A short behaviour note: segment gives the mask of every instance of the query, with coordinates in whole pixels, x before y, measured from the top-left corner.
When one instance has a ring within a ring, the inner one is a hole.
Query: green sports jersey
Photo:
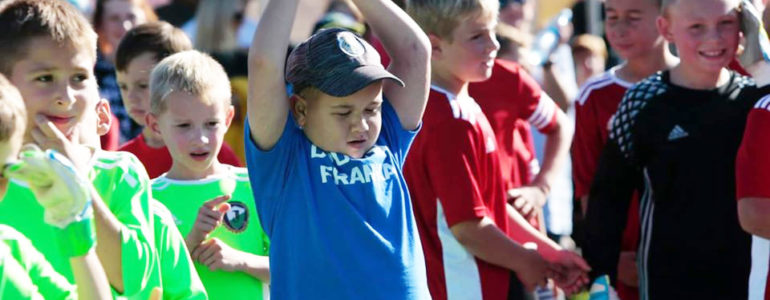
[[[197,217],[198,211],[203,203],[219,196],[231,193],[232,197],[229,201],[231,208],[225,215],[222,225],[214,230],[208,238],[217,238],[236,250],[264,256],[268,256],[269,242],[259,221],[246,169],[229,166],[229,170],[226,174],[216,175],[202,180],[186,181],[168,179],[163,175],[153,180],[152,185],[154,198],[163,203],[175,217],[176,223],[181,233],[185,236],[191,231]],[[267,286],[257,279],[244,272],[210,271],[205,265],[195,262],[195,266],[206,289],[211,299],[266,299],[268,294]]]
[[[96,190],[110,210],[122,224],[121,235],[122,248],[121,248],[124,291],[122,295],[129,299],[147,299],[153,287],[160,286],[160,272],[154,242],[154,236],[150,205],[151,193],[149,179],[143,166],[133,154],[121,152],[96,151],[91,160],[92,168],[88,175]],[[23,183],[14,181],[9,186],[6,196],[0,203],[0,224],[6,224],[15,228],[31,240],[34,245],[60,274],[64,275],[70,283],[74,283],[72,272],[67,257],[61,253],[58,247],[52,247],[50,242],[55,240],[53,227],[43,222],[43,207],[38,204],[33,195]]]
[[[70,283],[62,275],[55,271],[51,265],[26,237],[11,227],[4,225],[0,225],[0,299],[76,299],[76,288]]]
[[[155,244],[158,254],[160,265],[163,293],[164,300],[179,299],[208,299],[206,292],[198,274],[193,265],[183,237],[174,222],[174,218],[165,206],[158,201],[152,200],[151,204],[152,208],[155,233]]]

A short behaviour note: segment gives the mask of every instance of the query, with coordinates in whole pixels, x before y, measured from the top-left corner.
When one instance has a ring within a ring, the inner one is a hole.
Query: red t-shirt
[[[125,151],[134,154],[142,163],[145,167],[150,178],[155,178],[170,170],[172,163],[172,158],[166,147],[156,148],[152,148],[147,145],[144,139],[143,134],[139,134],[137,137],[127,142],[118,149],[118,151]],[[241,167],[242,164],[233,151],[225,142],[223,144],[217,157],[221,163]]]
[[[737,199],[751,197],[770,198],[770,96],[764,96],[749,114],[741,146],[738,153],[736,163]],[[752,264],[750,276],[749,299],[763,299],[770,300],[770,252],[770,240],[756,236],[752,236]]]
[[[529,129],[529,125],[521,125],[524,120],[545,134],[552,131],[556,124],[556,112],[558,108],[551,98],[543,93],[537,82],[516,63],[502,60],[496,60],[491,77],[486,81],[469,84],[469,94],[479,104],[487,118],[495,134],[500,150],[500,162],[506,189],[519,187],[529,182],[530,164],[534,156],[534,146],[530,135],[521,131]],[[522,158],[530,158],[523,162]]]
[[[600,157],[608,138],[609,123],[625,93],[633,84],[619,78],[614,74],[619,67],[615,67],[585,83],[578,95],[575,108],[575,133],[571,149],[573,180],[575,188],[575,197],[580,198],[589,194],[590,189],[599,161]],[[621,251],[637,251],[640,227],[638,197],[635,193],[629,208],[627,221],[622,240]],[[639,299],[638,289],[617,283],[617,291],[621,299]]]
[[[475,258],[456,240],[450,229],[453,225],[466,221],[479,220],[484,217],[491,219],[503,232],[508,233],[508,220],[506,214],[506,195],[499,165],[498,146],[492,128],[477,103],[470,98],[462,99],[434,87],[430,94],[423,120],[422,129],[413,142],[404,167],[404,174],[411,195],[426,262],[429,289],[434,299],[460,298],[467,299],[507,299],[510,272],[505,269]]]

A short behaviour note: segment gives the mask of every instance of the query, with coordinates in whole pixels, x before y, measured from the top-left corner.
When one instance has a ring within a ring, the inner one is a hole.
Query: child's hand
[[[521,259],[523,263],[515,272],[527,291],[533,291],[537,286],[545,287],[547,284],[548,278],[554,277],[555,274],[552,269],[549,263],[543,259],[541,255],[536,252],[538,251],[531,249],[527,249]]]
[[[241,258],[240,251],[234,249],[217,238],[213,238],[201,244],[191,253],[192,259],[208,267],[210,271],[222,270],[230,272],[240,270],[243,265]]]
[[[544,189],[536,186],[522,186],[524,187],[515,188],[508,191],[508,202],[512,203],[512,205],[524,218],[529,219],[545,205],[546,199],[546,193]]]
[[[89,162],[92,154],[90,149],[77,143],[80,141],[80,129],[76,126],[67,138],[57,127],[44,116],[39,114],[34,117],[36,125],[31,131],[31,136],[34,141],[41,149],[45,150],[52,149],[57,151],[69,159],[78,171],[84,174],[88,174],[89,168]]]
[[[577,292],[585,285],[590,282],[586,273],[591,270],[588,265],[580,256],[573,252],[568,250],[561,250],[552,262],[556,277],[553,278],[557,286],[564,290],[566,294],[571,294]]]
[[[199,209],[197,217],[193,227],[188,235],[186,240],[188,248],[192,251],[197,248],[202,241],[206,239],[208,235],[217,227],[221,224],[224,214],[230,209],[230,205],[226,201],[230,200],[231,196],[227,195],[223,195],[208,201],[203,204]]]

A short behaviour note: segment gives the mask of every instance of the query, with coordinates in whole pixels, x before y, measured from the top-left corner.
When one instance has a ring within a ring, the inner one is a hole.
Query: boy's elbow
[[[250,72],[258,71],[263,72],[273,72],[277,70],[278,64],[273,60],[269,56],[259,52],[252,49],[249,53],[248,58],[248,68]]]
[[[770,231],[770,221],[767,221],[766,215],[762,212],[766,212],[770,211],[770,205],[767,204],[770,200],[765,198],[745,198],[738,201],[738,210],[739,222],[743,230],[751,234],[765,236],[767,236]]]

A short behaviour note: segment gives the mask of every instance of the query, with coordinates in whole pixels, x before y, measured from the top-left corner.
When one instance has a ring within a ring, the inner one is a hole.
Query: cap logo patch
[[[357,57],[363,55],[365,51],[364,45],[362,45],[360,41],[350,32],[341,32],[337,37],[338,45],[342,52],[348,55],[353,57]]]

